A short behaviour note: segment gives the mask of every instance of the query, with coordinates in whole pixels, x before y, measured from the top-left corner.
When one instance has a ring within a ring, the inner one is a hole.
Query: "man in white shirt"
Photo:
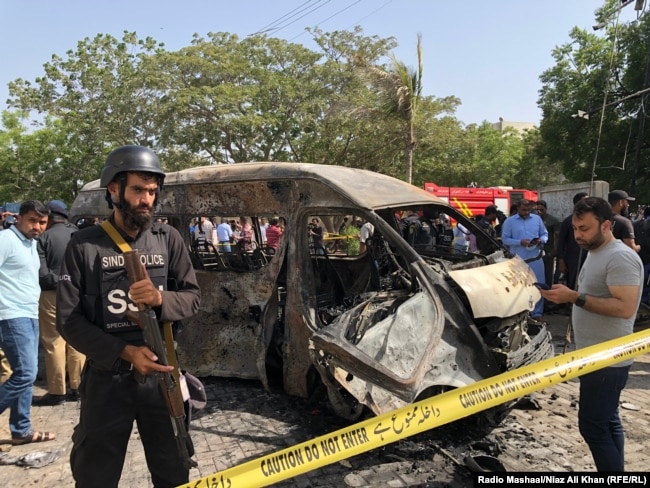
[[[226,218],[222,218],[220,223],[217,227],[216,231],[218,244],[218,251],[220,252],[231,253],[231,244],[233,233],[231,226]]]
[[[374,226],[370,222],[366,221],[361,227],[360,232],[360,253],[362,254],[367,251],[367,241],[373,236],[374,232]]]
[[[262,244],[266,244],[267,240],[266,235],[266,231],[269,226],[269,223],[267,218],[265,217],[261,217],[260,220],[260,232],[261,236]]]
[[[194,232],[194,236],[197,241],[203,239],[208,242],[213,243],[213,235],[214,227],[211,221],[205,216],[201,216],[199,222],[196,227]]]

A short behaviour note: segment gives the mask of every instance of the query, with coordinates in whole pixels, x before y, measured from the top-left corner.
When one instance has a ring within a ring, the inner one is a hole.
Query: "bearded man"
[[[66,341],[88,357],[79,388],[81,405],[80,420],[74,431],[70,459],[73,476],[78,487],[118,487],[133,423],[137,423],[153,484],[157,487],[176,486],[189,482],[189,471],[178,450],[167,408],[154,373],[172,371],[174,367],[158,364],[156,355],[145,345],[141,329],[127,318],[127,310],[137,310],[137,305],[150,305],[159,322],[182,320],[196,313],[200,302],[200,291],[188,251],[178,230],[164,223],[152,223],[155,205],[165,177],[156,154],[146,147],[130,145],[117,148],[108,155],[100,180],[101,187],[105,188],[108,207],[114,210],[108,220],[132,249],[138,249],[148,273],[147,278],[130,284],[120,249],[102,226],[89,227],[74,234],[66,250],[57,289],[57,328]],[[133,376],[136,370],[144,380],[140,382]],[[193,453],[192,445],[188,445],[189,455]]]
[[[572,222],[576,242],[589,253],[579,273],[576,292],[564,285],[556,284],[549,290],[539,290],[543,297],[555,303],[572,303],[572,321],[577,348],[582,348],[631,334],[640,300],[643,280],[643,265],[637,253],[615,237],[612,232],[612,208],[603,198],[590,197],[577,202],[574,208]],[[598,471],[619,472],[624,471],[624,432],[618,411],[620,395],[626,383],[633,360],[629,359],[580,377],[579,430],[590,449]]]
[[[612,222],[612,232],[615,238],[623,241],[628,246],[636,252],[640,252],[640,246],[635,241],[635,233],[633,225],[629,217],[629,211],[630,201],[634,201],[635,197],[629,196],[624,190],[613,190],[608,195],[608,201],[612,208],[613,213]]]

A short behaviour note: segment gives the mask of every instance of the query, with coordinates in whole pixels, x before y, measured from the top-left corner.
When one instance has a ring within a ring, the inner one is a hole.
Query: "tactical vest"
[[[100,286],[102,310],[102,327],[105,332],[112,334],[120,334],[124,340],[131,343],[142,341],[140,327],[130,321],[127,317],[127,311],[137,312],[137,307],[131,300],[129,293],[130,283],[124,265],[124,256],[112,245],[110,248],[98,248],[99,262],[101,269],[101,281]],[[144,264],[153,283],[162,291],[167,289],[168,261],[167,236],[164,232],[153,233],[149,229],[143,237],[145,242],[139,241],[137,245],[145,249],[139,249],[141,262]]]
[[[438,245],[446,247],[450,247],[454,239],[453,230],[450,226],[442,224],[438,227],[437,242]]]
[[[429,221],[425,220],[421,220],[415,224],[414,237],[414,245],[421,247],[431,247],[436,244],[437,230],[433,224]]]

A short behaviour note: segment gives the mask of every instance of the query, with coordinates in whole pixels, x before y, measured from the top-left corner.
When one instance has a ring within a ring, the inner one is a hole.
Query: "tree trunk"
[[[405,163],[406,181],[410,184],[412,184],[412,174],[413,170],[412,166],[413,156],[415,145],[413,130],[413,123],[409,121],[408,125],[406,137],[405,152]]]

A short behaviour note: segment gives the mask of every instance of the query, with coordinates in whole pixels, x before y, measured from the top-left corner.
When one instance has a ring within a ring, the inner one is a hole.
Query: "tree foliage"
[[[328,33],[310,28],[316,49],[259,34],[243,38],[225,32],[194,36],[189,45],[173,52],[151,38],[140,39],[135,32],[125,32],[121,40],[102,34],[81,41],[63,56],[55,55],[44,66],[44,74],[32,82],[20,79],[10,83],[10,107],[17,112],[5,114],[4,128],[0,135],[1,165],[8,178],[0,190],[14,199],[37,195],[71,201],[82,185],[98,176],[106,154],[120,144],[144,144],[158,152],[167,172],[205,164],[233,164],[246,161],[302,161],[364,168],[409,180],[420,187],[426,180],[446,185],[463,186],[475,182],[482,186],[507,185],[528,187],[557,182],[559,161],[568,177],[585,178],[594,134],[572,119],[567,122],[562,106],[587,107],[585,101],[596,99],[604,81],[603,56],[609,41],[588,33],[573,31],[586,50],[572,51],[578,44],[557,48],[558,65],[545,74],[545,87],[540,99],[548,119],[542,129],[522,134],[496,131],[487,123],[465,127],[454,115],[461,101],[455,97],[422,96],[423,54],[418,40],[416,70],[390,55],[396,40],[366,35],[360,28]],[[633,87],[641,81],[621,70],[620,85]],[[611,132],[601,150],[615,153],[616,132]],[[617,38],[628,43],[630,53],[639,51],[631,32]],[[25,127],[25,113],[39,114],[36,129]],[[624,109],[633,112],[625,103],[616,107],[617,114]]]
[[[10,98],[9,106],[23,110],[34,111],[64,120],[84,137],[90,145],[110,149],[111,145],[131,143],[153,144],[157,136],[152,123],[158,111],[157,104],[161,94],[159,90],[160,73],[156,71],[156,63],[152,63],[154,54],[163,52],[163,46],[150,38],[140,40],[134,32],[125,32],[122,41],[108,35],[99,34],[93,39],[86,38],[77,44],[77,49],[68,51],[65,59],[57,55],[44,65],[45,75],[37,78],[34,83],[20,79],[9,84]]]
[[[415,122],[422,94],[423,63],[422,56],[421,35],[418,35],[417,50],[417,57],[418,63],[417,68],[412,69],[392,55],[390,67],[386,68],[370,64],[364,58],[359,58],[360,67],[365,78],[369,81],[371,88],[376,91],[379,106],[373,109],[381,114],[396,120],[402,125],[405,163],[405,179],[408,183],[412,183],[413,163],[413,156],[416,144],[415,127]]]
[[[326,33],[315,29],[312,34],[321,51],[311,51],[303,46],[260,35],[242,39],[227,33],[209,34],[207,39],[196,36],[190,46],[179,51],[159,56],[162,71],[168,73],[168,95],[163,98],[161,106],[168,115],[160,119],[160,143],[167,147],[180,147],[184,152],[200,155],[206,164],[252,161],[302,161],[389,170],[393,160],[393,143],[386,145],[383,135],[392,128],[384,121],[370,120],[356,109],[374,95],[358,78],[351,60],[361,56],[368,56],[374,61],[394,46],[394,41],[363,36],[360,30]]]
[[[84,144],[80,142],[74,130],[67,126],[63,120],[46,117],[40,130],[30,131],[24,123],[28,117],[22,112],[3,112],[2,117],[2,130],[0,130],[0,171],[3,177],[0,181],[0,202],[9,201],[20,201],[28,199],[38,199],[45,202],[51,199],[59,199],[71,204],[78,191],[82,182],[96,178],[96,169],[90,166],[90,174],[87,166],[83,164],[86,149]]]
[[[140,144],[154,146],[157,136],[153,125],[158,113],[159,83],[160,77],[152,63],[152,56],[163,51],[162,46],[149,37],[141,41],[135,33],[125,32],[122,40],[102,34],[78,42],[76,50],[67,51],[65,58],[55,54],[44,66],[44,75],[33,81],[18,79],[9,84],[10,97],[9,106],[25,112],[36,112],[42,115],[38,125],[45,127],[34,132],[34,137],[55,130],[60,137],[56,157],[58,164],[44,167],[64,178],[55,192],[66,195],[65,201],[72,201],[82,185],[98,177],[106,155],[115,146],[125,144]],[[67,170],[69,165],[74,170],[72,176]]]
[[[417,184],[421,185],[424,181],[431,181],[443,186],[466,186],[474,184],[482,187],[497,186],[512,186],[522,188],[536,188],[547,185],[560,183],[563,177],[555,170],[557,166],[545,157],[540,146],[540,133],[535,129],[520,133],[509,127],[502,131],[487,123],[460,128],[455,119],[447,116],[435,119],[427,134],[423,135],[419,144],[415,163]]]
[[[538,102],[544,113],[540,129],[542,140],[540,151],[548,160],[561,162],[564,174],[573,181],[582,181],[594,178],[609,181],[611,186],[628,189],[636,187],[639,194],[647,200],[650,196],[647,183],[650,177],[650,157],[646,143],[650,128],[639,132],[639,121],[647,116],[647,97],[635,95],[644,88],[644,74],[649,66],[650,46],[650,17],[645,13],[637,21],[626,24],[618,23],[617,11],[620,7],[620,2],[608,0],[596,17],[596,22],[605,22],[605,31],[589,32],[575,27],[570,34],[570,42],[556,48],[553,53],[556,64],[540,76],[543,85]],[[637,159],[636,148],[638,143],[641,150]],[[635,166],[639,172],[635,177]]]

